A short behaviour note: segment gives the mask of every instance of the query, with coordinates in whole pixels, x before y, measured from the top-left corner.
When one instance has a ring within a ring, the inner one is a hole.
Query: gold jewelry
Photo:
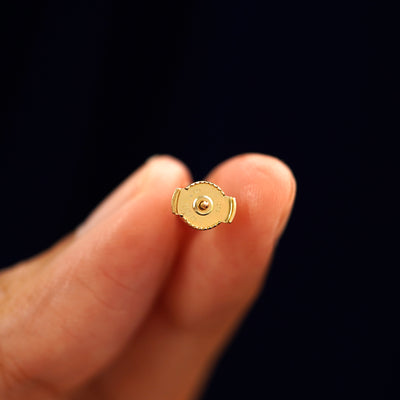
[[[236,199],[225,195],[223,191],[216,185],[207,181],[197,181],[184,188],[177,188],[172,196],[171,205],[173,214],[181,216],[185,222],[195,229],[204,230],[210,229],[218,225],[222,222],[229,223],[233,221],[236,211]]]

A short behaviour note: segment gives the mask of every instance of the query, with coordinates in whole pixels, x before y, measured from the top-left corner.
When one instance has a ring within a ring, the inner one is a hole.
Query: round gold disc
[[[193,183],[185,188],[180,188],[176,189],[173,195],[171,203],[173,213],[182,217],[184,221],[194,228],[202,230],[210,229],[216,226],[222,222],[231,223],[236,213],[236,199],[225,195],[223,191],[216,185],[207,181],[199,181]]]

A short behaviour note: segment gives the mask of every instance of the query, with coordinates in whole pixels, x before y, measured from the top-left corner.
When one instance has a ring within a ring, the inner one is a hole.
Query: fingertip
[[[211,172],[207,179],[216,184],[229,196],[235,197],[237,201],[236,216],[231,224],[221,224],[217,227],[208,231],[194,233],[180,259],[179,267],[176,271],[165,299],[167,307],[175,321],[180,321],[185,326],[215,325],[229,315],[239,315],[254,298],[264,279],[280,231],[288,218],[293,201],[295,189],[295,182],[291,170],[281,161],[274,157],[258,154],[244,154],[230,159],[222,163]]]
[[[135,198],[144,194],[152,194],[158,197],[163,193],[167,191],[172,193],[175,187],[181,185],[186,185],[190,182],[191,176],[190,172],[184,163],[172,156],[168,155],[154,155],[146,160],[146,161],[140,168],[135,171],[122,183],[105,199],[101,203],[75,231],[75,236],[80,237],[119,210]],[[163,203],[168,205],[168,201]]]
[[[270,179],[282,189],[287,195],[288,201],[293,197],[296,187],[296,183],[293,172],[285,162],[278,158],[273,156],[260,153],[245,153],[231,158],[220,164],[210,172],[210,175],[217,180],[227,178],[226,173],[232,176],[232,172],[244,178],[258,173],[263,175],[268,179]]]
[[[191,174],[187,166],[182,161],[175,157],[171,155],[165,154],[160,155],[154,155],[149,158],[146,162],[146,166],[147,166],[162,173],[167,172],[176,180],[186,182],[191,180]]]
[[[212,170],[209,177],[211,181],[222,187],[226,193],[237,198],[237,214],[233,225],[248,229],[253,226],[260,235],[265,231],[268,237],[279,236],[286,223],[293,205],[296,191],[296,181],[292,172],[286,163],[275,157],[258,153],[246,153],[229,159]]]

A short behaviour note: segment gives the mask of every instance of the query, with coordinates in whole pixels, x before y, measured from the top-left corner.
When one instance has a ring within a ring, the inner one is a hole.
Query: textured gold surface
[[[183,217],[184,221],[194,228],[201,230],[211,229],[222,222],[229,223],[233,221],[236,211],[236,199],[225,195],[223,191],[216,185],[207,181],[198,181],[182,189],[177,187],[172,197],[171,204],[173,214]]]

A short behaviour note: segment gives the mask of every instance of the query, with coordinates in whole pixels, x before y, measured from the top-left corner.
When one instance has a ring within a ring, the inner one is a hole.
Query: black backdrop
[[[372,353],[368,344],[368,299],[354,252],[355,229],[359,221],[358,207],[359,145],[366,126],[366,116],[362,108],[367,76],[367,34],[363,22],[365,11],[362,3],[230,0],[196,1],[186,0],[133,2],[68,0],[2,4],[1,92],[0,153],[1,183],[0,266],[5,266],[43,249],[75,227],[100,200],[145,159],[155,153],[170,153],[188,163],[196,179],[203,178],[209,169],[229,156],[248,151],[269,153],[281,158],[291,166],[298,181],[298,195],[291,221],[277,251],[268,281],[261,297],[218,366],[204,399],[294,399],[313,396],[323,399],[362,398],[368,393],[383,399],[387,365],[370,380],[368,363]]]

